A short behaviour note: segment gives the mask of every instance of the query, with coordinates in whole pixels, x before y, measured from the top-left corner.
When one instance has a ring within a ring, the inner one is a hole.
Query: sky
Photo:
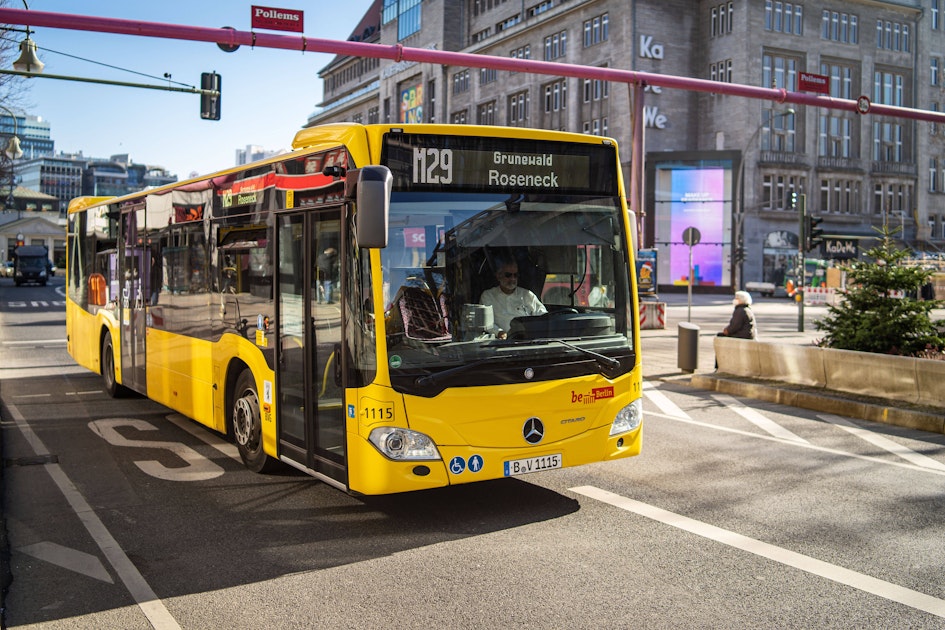
[[[217,72],[222,78],[221,121],[200,119],[200,95],[41,78],[26,79],[22,113],[39,116],[50,123],[56,152],[81,153],[87,157],[103,158],[128,153],[133,162],[164,167],[181,179],[234,166],[236,150],[255,144],[267,150],[291,149],[292,139],[322,99],[322,82],[317,73],[333,59],[331,54],[244,47],[233,53],[222,52],[217,44],[40,27],[30,36],[37,43],[39,59],[46,65],[42,73],[153,85],[169,85],[164,73],[170,74],[172,82],[199,88],[201,72]],[[28,0],[30,10],[215,28],[228,27],[250,32],[252,2],[241,0]],[[254,3],[258,6],[303,10],[304,32],[260,31],[275,34],[346,40],[371,5],[372,0],[346,0],[337,4],[321,0],[283,0]],[[9,8],[23,8],[19,1],[8,3]]]

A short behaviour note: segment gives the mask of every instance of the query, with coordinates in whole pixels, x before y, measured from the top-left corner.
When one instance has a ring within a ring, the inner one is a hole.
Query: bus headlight
[[[424,434],[404,428],[388,427],[379,427],[372,430],[369,437],[370,442],[383,454],[390,459],[399,460],[440,460],[441,456],[432,440]]]
[[[610,430],[610,436],[612,436],[632,431],[640,426],[642,419],[642,399],[638,398],[628,405],[623,408],[617,413]]]

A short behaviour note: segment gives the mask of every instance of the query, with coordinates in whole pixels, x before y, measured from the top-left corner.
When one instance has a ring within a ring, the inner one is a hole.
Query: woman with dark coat
[[[754,315],[751,309],[752,299],[750,294],[745,291],[737,291],[733,300],[734,308],[733,314],[729,323],[719,335],[724,336],[748,339],[757,339],[757,332]]]

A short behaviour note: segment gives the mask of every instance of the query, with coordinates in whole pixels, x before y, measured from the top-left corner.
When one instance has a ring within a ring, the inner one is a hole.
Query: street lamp
[[[34,41],[30,39],[30,30],[28,25],[25,30],[26,34],[26,38],[20,43],[20,55],[12,65],[15,70],[28,73],[42,73],[44,65],[37,56],[36,51],[36,45]],[[26,0],[23,0],[24,7],[29,10]]]
[[[17,134],[18,130],[16,115],[6,106],[0,105],[0,109],[3,109],[10,117],[13,123],[13,132],[4,150],[4,155],[10,159],[10,189],[5,204],[5,209],[14,209],[16,205],[14,196],[15,182],[14,160],[22,156],[23,152],[20,146],[20,141]]]
[[[735,195],[736,203],[734,215],[735,222],[733,234],[733,253],[744,246],[743,226],[744,218],[743,180],[747,153],[766,125],[771,125],[777,117],[796,114],[794,108],[789,108],[783,111],[775,113],[768,121],[763,121],[750,137],[742,152],[735,184]],[[739,289],[743,289],[743,262],[744,256],[742,256],[735,268],[737,276],[735,283]]]

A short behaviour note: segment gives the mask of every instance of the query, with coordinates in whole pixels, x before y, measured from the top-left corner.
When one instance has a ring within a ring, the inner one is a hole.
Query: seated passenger
[[[511,320],[516,317],[545,314],[547,310],[534,293],[527,289],[518,286],[518,267],[514,261],[502,264],[496,274],[498,285],[482,292],[480,303],[487,306],[492,306],[496,328],[495,332],[499,338],[505,337],[510,325]]]

